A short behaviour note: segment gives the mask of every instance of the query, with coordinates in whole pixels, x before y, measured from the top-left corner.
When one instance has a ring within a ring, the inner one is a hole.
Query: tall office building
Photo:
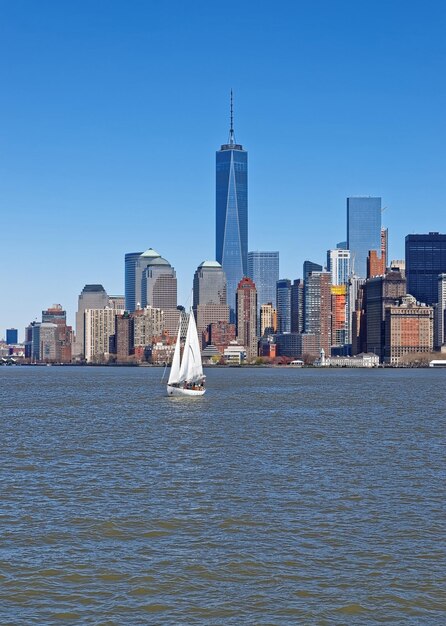
[[[350,274],[350,250],[337,248],[327,251],[327,270],[331,275],[331,281],[333,286],[346,285]]]
[[[222,145],[220,150],[216,152],[216,259],[222,266],[227,278],[227,300],[233,318],[235,311],[235,295],[239,281],[247,274],[248,211],[247,160],[247,154],[242,145],[236,143],[233,124],[232,90],[231,93],[231,107],[230,126],[228,143]]]
[[[385,334],[384,361],[389,364],[394,365],[419,359],[423,354],[427,355],[433,351],[433,307],[419,304],[412,295],[406,295],[393,304],[387,307],[385,311]]]
[[[408,293],[414,296],[419,302],[431,305],[437,303],[438,295],[438,276],[443,273],[446,273],[446,234],[440,234],[437,232],[432,232],[428,234],[414,234],[406,236],[405,243],[407,289]]]
[[[11,328],[6,330],[6,342],[8,345],[17,344],[18,342],[18,330],[13,328]]]
[[[304,283],[302,279],[295,279],[291,287],[291,332],[295,332],[302,333],[304,330]]]
[[[246,276],[239,282],[236,293],[237,317],[236,329],[237,328],[237,341],[244,346],[246,350],[247,359],[250,360],[257,356],[257,348],[258,344],[256,330],[257,332],[257,297],[256,288],[252,280]]]
[[[288,279],[279,279],[276,284],[276,290],[277,326],[278,333],[287,333],[291,332],[291,281]]]
[[[385,312],[386,308],[394,304],[395,301],[406,295],[406,280],[400,271],[388,271],[385,276],[381,276],[369,279],[364,284],[364,299],[363,303],[365,315],[366,333],[366,346],[367,352],[372,352],[378,355],[382,361],[384,357],[385,335]]]
[[[304,283],[304,307],[305,311],[304,320],[304,328],[305,334],[315,335],[318,341],[319,350],[324,349],[326,355],[330,355],[331,337],[331,275],[327,272],[311,272]]]
[[[316,263],[306,260],[303,264],[303,271],[304,283],[307,278],[311,272],[319,272],[323,271],[323,267],[320,265]]]
[[[134,311],[136,308],[136,267],[139,259],[143,253],[141,252],[133,252],[125,254],[125,309],[129,311]]]
[[[381,197],[347,197],[347,246],[351,254],[351,272],[359,276],[365,278],[367,269],[367,258],[370,250],[381,251]]]
[[[46,310],[42,311],[42,323],[51,323],[57,325],[56,338],[56,356],[55,360],[60,363],[70,363],[72,356],[72,327],[66,325],[66,312],[60,304],[54,304]]]
[[[78,310],[76,314],[76,337],[75,346],[73,352],[74,356],[85,357],[85,327],[84,318],[86,309],[101,309],[109,306],[109,298],[103,286],[99,284],[86,284],[78,298]]]
[[[252,279],[256,286],[257,292],[258,306],[269,303],[276,307],[276,284],[279,279],[279,251],[270,252],[252,251],[248,253],[248,276]]]
[[[151,259],[144,268],[141,281],[141,307],[151,306],[155,308],[168,309],[176,309],[177,305],[177,284],[176,273],[174,269],[167,260],[161,257],[157,257]]]
[[[260,336],[262,337],[273,334],[277,332],[277,312],[272,303],[267,303],[265,304],[261,304],[260,309]]]
[[[229,307],[226,303],[226,278],[223,270],[220,264],[215,261],[205,261],[198,266],[195,273],[193,284],[193,308],[196,320],[198,333],[200,338],[210,324],[221,322],[229,322]]]

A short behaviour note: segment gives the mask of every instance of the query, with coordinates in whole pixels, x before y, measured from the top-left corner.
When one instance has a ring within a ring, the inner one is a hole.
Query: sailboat
[[[169,378],[167,384],[167,396],[177,396],[175,397],[188,396],[192,397],[205,395],[205,377],[203,373],[201,354],[194,314],[191,307],[189,318],[184,349],[182,359],[180,355],[181,317],[180,318],[178,332]]]

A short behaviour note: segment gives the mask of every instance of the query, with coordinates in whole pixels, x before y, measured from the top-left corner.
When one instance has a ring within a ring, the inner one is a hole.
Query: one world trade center
[[[233,125],[233,100],[231,92],[230,129],[228,143],[222,145],[220,150],[216,152],[216,260],[221,264],[227,278],[227,303],[230,307],[231,313],[231,321],[235,321],[235,301],[237,285],[243,277],[247,275],[247,258],[248,220],[247,197],[247,154],[242,145],[236,143]]]

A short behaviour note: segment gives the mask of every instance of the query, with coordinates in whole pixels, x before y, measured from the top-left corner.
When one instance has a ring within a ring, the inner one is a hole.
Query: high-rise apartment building
[[[291,281],[288,279],[279,279],[276,284],[276,297],[277,319],[277,327],[278,333],[286,333],[291,332]]]
[[[351,255],[351,272],[363,278],[366,278],[367,264],[367,258],[370,250],[381,251],[381,197],[347,197],[347,245]]]
[[[143,309],[139,309],[132,314],[134,319],[134,347],[140,347],[144,348],[151,345],[155,338],[159,338],[163,334],[164,328],[164,314],[161,309],[148,306]]]
[[[262,304],[270,303],[276,308],[276,284],[279,279],[279,251],[252,251],[248,253],[248,275],[253,281],[256,286],[258,305],[259,309]]]
[[[337,248],[327,251],[327,271],[330,272],[332,285],[336,286],[341,285],[346,285],[350,274],[350,250]]]
[[[324,349],[326,355],[330,354],[331,338],[331,277],[329,272],[311,272],[304,283],[304,308],[305,312],[304,319],[304,329],[306,334],[314,335],[318,338],[319,344],[319,350]]]
[[[86,309],[100,309],[108,307],[109,298],[103,286],[99,284],[86,284],[78,298],[78,310],[76,314],[76,338],[74,350],[74,356],[85,357],[85,334],[84,315]]]
[[[413,296],[407,295],[385,309],[385,335],[384,362],[393,365],[398,365],[406,359],[418,359],[419,355],[432,353],[433,347],[433,307],[419,304]]]
[[[132,354],[134,346],[134,317],[128,312],[126,310],[123,314],[116,315],[115,324],[115,340],[116,356],[118,364],[127,362],[130,355]]]
[[[295,279],[291,287],[291,332],[295,332],[302,333],[304,330],[304,283],[302,279]]]
[[[347,343],[347,285],[333,285],[331,288],[331,338],[332,346],[339,350],[344,347]]]
[[[231,117],[228,143],[222,145],[220,150],[216,152],[216,260],[221,264],[226,275],[227,283],[227,301],[234,317],[235,309],[235,295],[239,281],[247,275],[248,211],[247,158],[247,154],[242,145],[236,143],[233,125],[232,91],[231,94]]]
[[[73,335],[71,326],[67,326],[66,321],[66,312],[60,304],[53,304],[53,306],[42,312],[42,323],[51,323],[57,325],[56,338],[56,362],[61,363],[70,363],[72,358],[72,339]]]
[[[100,309],[86,309],[84,313],[85,321],[85,358],[87,362],[102,362],[107,359],[110,352],[110,338],[116,334],[116,315],[124,315],[124,311],[119,311],[107,307]]]
[[[237,319],[236,325],[238,342],[246,348],[247,359],[250,360],[257,356],[257,351],[258,343],[256,331],[257,331],[257,296],[255,284],[250,278],[244,277],[239,283],[236,291]]]
[[[408,293],[414,296],[417,301],[431,305],[437,303],[438,293],[438,276],[443,273],[446,273],[446,234],[441,234],[437,232],[432,232],[428,234],[414,234],[406,236],[405,243],[407,289]]]

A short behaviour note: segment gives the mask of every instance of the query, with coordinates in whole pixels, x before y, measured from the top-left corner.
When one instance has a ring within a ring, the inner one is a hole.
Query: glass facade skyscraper
[[[276,284],[279,279],[279,251],[269,252],[264,252],[254,251],[248,253],[248,276],[252,279],[256,286],[257,292],[258,308],[261,304],[272,303],[274,308],[276,307]]]
[[[232,93],[231,95],[231,122],[228,143],[221,146],[220,150],[216,152],[216,260],[221,264],[227,279],[227,303],[230,305],[232,320],[235,314],[235,297],[238,283],[247,273],[248,210],[247,203],[247,154],[242,145],[236,143],[234,134],[232,118]]]
[[[440,274],[446,273],[446,234],[441,234],[437,232],[432,232],[428,234],[414,234],[406,236],[405,243],[406,276],[407,280],[407,292],[421,302],[430,305],[432,305],[438,302],[438,278]]]
[[[351,254],[351,271],[359,277],[366,278],[367,274],[367,258],[370,250],[375,250],[379,255],[381,252],[381,197],[347,197],[347,246]]]
[[[277,301],[277,317],[278,333],[287,333],[291,332],[291,281],[288,279],[281,279],[276,283]]]

